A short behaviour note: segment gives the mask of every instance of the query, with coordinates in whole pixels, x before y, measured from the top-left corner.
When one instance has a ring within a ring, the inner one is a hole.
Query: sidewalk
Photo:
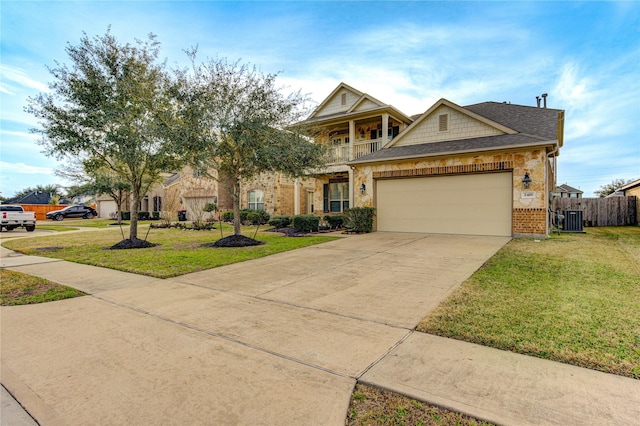
[[[344,424],[351,391],[357,380],[498,424],[543,425],[640,425],[640,381],[431,335],[319,309],[206,287],[206,270],[191,278],[163,280],[53,259],[19,255],[2,248],[0,265],[75,287],[95,296],[37,305],[2,308],[2,382],[42,424],[103,424],[162,421],[166,423],[215,421],[226,424],[287,424],[293,423]],[[243,263],[244,280],[262,283],[265,272],[251,261]],[[301,251],[297,261],[290,253],[279,256],[281,262],[297,263],[310,251]],[[211,282],[236,267],[211,270]],[[341,250],[359,243],[356,239],[335,243]],[[320,282],[332,282],[333,275],[315,277]],[[363,261],[354,260],[349,268],[366,265]]]
[[[360,382],[395,392],[497,424],[512,425],[640,425],[640,381],[628,378],[469,343],[422,333],[414,332],[409,338],[363,375]]]

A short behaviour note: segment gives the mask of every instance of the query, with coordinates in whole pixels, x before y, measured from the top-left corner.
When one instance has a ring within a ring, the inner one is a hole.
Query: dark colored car
[[[61,221],[65,218],[80,218],[89,219],[94,217],[98,215],[97,211],[91,207],[80,205],[73,205],[75,206],[70,206],[63,209],[49,212],[45,215],[47,219],[52,219],[57,221]]]

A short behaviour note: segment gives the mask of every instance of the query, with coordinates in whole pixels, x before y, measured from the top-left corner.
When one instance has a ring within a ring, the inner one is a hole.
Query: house
[[[627,184],[619,189],[618,191],[621,191],[623,196],[636,196],[636,202],[637,208],[636,206],[637,223],[640,223],[640,206],[637,205],[640,203],[640,179],[632,181]]]
[[[6,200],[3,204],[17,204],[24,205],[22,204],[33,205],[46,205],[51,204],[52,195],[50,193],[41,191],[34,191]],[[69,200],[59,200],[59,204],[70,204]]]
[[[365,206],[376,207],[375,229],[379,231],[482,235],[545,237],[550,229],[549,213],[556,190],[556,159],[563,144],[564,111],[556,109],[493,102],[461,106],[442,98],[421,114],[410,116],[383,102],[342,82],[319,105],[308,118],[299,124],[308,128],[315,142],[328,145],[327,166],[302,178],[292,179],[280,173],[265,173],[241,185],[241,207],[265,210],[272,215],[314,214],[323,216],[342,213],[346,208]],[[231,200],[222,182],[206,178],[196,171],[186,168],[164,181],[162,205],[170,199],[178,199],[178,208],[187,210],[187,220],[195,220],[204,202],[215,202],[221,210],[231,210]]]
[[[556,187],[556,196],[560,198],[582,198],[583,191],[577,189],[570,186],[565,183]]]
[[[556,160],[563,143],[564,111],[560,110],[492,102],[486,102],[463,107],[442,98],[420,115],[411,117],[372,97],[342,83],[327,97],[303,124],[317,126],[321,131],[315,142],[332,144],[330,164],[324,172],[313,175],[316,181],[313,197],[315,214],[339,213],[349,206],[369,206],[377,208],[376,229],[380,231],[513,236],[545,236],[549,231],[550,195],[555,189]]]

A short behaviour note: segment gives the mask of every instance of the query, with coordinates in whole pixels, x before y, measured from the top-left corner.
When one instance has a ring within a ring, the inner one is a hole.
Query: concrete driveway
[[[161,280],[60,261],[33,263],[26,256],[3,260],[3,266],[44,277],[88,291],[92,296],[39,305],[2,308],[2,382],[41,424],[343,424],[355,381],[407,337],[422,318],[507,242],[509,238],[375,233],[344,238],[333,242],[166,280]],[[97,286],[79,277],[96,277]]]

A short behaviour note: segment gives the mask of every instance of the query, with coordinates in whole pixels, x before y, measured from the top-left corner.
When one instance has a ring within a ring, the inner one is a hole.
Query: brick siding
[[[513,235],[546,235],[546,218],[547,213],[545,209],[539,208],[513,208]]]

